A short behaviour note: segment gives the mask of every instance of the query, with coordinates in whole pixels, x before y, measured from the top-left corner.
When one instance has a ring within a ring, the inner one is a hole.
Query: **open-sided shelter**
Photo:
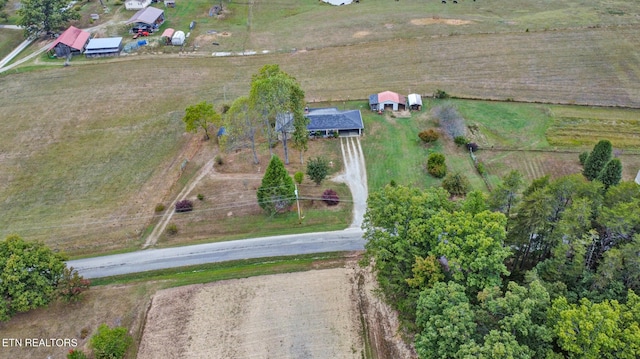
[[[406,105],[406,101],[405,97],[394,92],[389,91],[385,91],[380,93],[370,95],[369,100],[370,107],[372,111],[384,111],[387,107],[391,107],[392,111],[397,111],[401,109],[405,109]]]
[[[52,44],[49,49],[55,57],[65,57],[69,55],[74,55],[81,54],[85,49],[90,39],[90,33],[81,29],[71,26],[61,34],[58,37]]]
[[[97,38],[91,39],[86,49],[85,54],[87,58],[97,57],[118,56],[123,48],[122,37],[112,37],[108,38]]]
[[[165,19],[164,14],[164,10],[152,7],[147,7],[136,12],[125,24],[133,24],[132,31],[133,33],[137,33],[140,30],[144,31],[153,32],[157,31],[162,24],[164,23]]]
[[[362,135],[364,127],[362,117],[359,110],[351,110],[341,111],[336,108],[317,108],[306,111],[305,115],[310,121],[307,128],[311,136],[328,136],[336,132],[342,136]]]
[[[409,94],[408,97],[408,105],[411,110],[415,110],[420,111],[422,107],[422,102],[421,95],[417,94],[413,93],[415,94]]]

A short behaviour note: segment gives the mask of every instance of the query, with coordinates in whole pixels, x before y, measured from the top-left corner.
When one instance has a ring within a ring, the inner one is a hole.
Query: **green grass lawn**
[[[6,56],[18,46],[24,40],[24,36],[22,31],[18,30],[6,29],[0,29],[0,59],[2,59]]]

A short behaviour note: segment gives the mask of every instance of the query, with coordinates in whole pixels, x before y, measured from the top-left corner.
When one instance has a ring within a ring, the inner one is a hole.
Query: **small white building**
[[[415,110],[420,111],[422,108],[422,100],[420,95],[415,93],[413,94],[409,94],[407,99],[409,108],[412,110]]]
[[[635,184],[636,182],[639,186],[640,184],[640,170],[639,170],[635,179]]]
[[[184,44],[185,40],[185,33],[182,31],[177,31],[173,34],[172,41],[172,45],[176,46],[180,46]]]
[[[125,3],[125,9],[128,10],[138,10],[143,9],[147,7],[151,4],[151,0],[126,0]]]

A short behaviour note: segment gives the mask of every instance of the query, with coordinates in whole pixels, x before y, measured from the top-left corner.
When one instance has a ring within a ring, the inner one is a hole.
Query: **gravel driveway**
[[[364,214],[366,210],[366,204],[368,196],[368,192],[366,170],[364,159],[359,137],[341,137],[341,148],[345,170],[342,174],[334,178],[334,180],[346,183],[350,189],[352,194],[354,204],[353,211],[353,220],[349,228],[354,228],[361,229]]]

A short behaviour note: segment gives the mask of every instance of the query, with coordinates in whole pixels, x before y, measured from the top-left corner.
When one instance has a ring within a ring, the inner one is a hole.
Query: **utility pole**
[[[301,215],[300,207],[299,202],[299,195],[298,191],[297,184],[294,183],[295,188],[294,192],[296,197],[297,210],[299,219],[299,223],[301,223],[302,220]]]

